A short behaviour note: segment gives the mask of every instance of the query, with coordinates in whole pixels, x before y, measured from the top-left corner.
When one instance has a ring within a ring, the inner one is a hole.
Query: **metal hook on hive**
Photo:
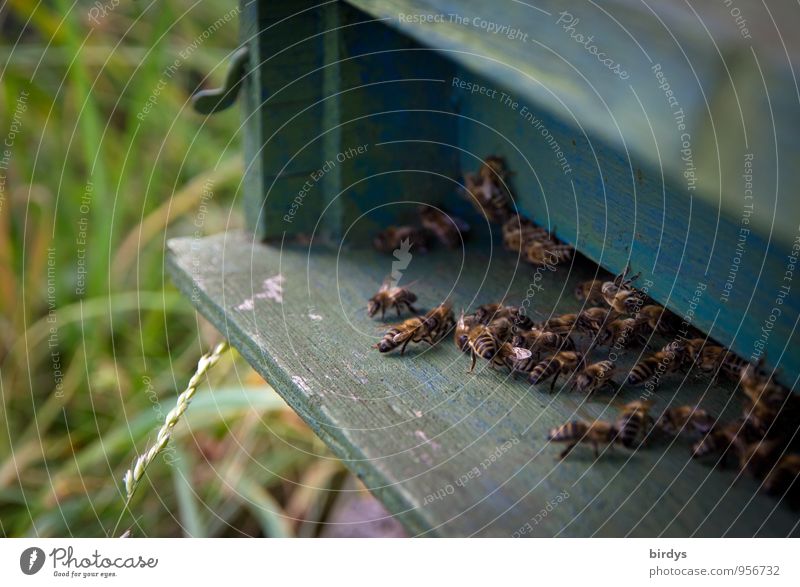
[[[208,115],[224,110],[231,106],[235,101],[241,87],[241,83],[246,74],[246,70],[249,54],[249,49],[245,46],[240,48],[232,55],[227,73],[222,87],[208,90],[202,90],[194,94],[191,98],[192,105],[195,111],[201,114]]]

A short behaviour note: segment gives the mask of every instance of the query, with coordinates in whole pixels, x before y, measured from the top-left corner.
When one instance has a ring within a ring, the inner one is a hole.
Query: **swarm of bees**
[[[456,349],[470,358],[469,374],[481,360],[492,369],[504,369],[513,377],[524,376],[529,384],[548,387],[551,394],[560,380],[566,379],[569,391],[589,395],[617,391],[624,386],[646,386],[654,392],[665,377],[694,376],[739,383],[745,401],[741,418],[723,423],[699,406],[668,407],[656,420],[651,414],[652,401],[636,400],[622,405],[615,420],[574,420],[549,431],[548,441],[567,444],[558,457],[564,459],[579,444],[591,444],[597,457],[602,446],[639,450],[659,436],[685,437],[691,440],[691,457],[725,464],[734,459],[741,471],[761,480],[763,489],[800,506],[800,399],[767,373],[694,329],[680,330],[681,320],[637,287],[638,276],[627,269],[617,276],[599,277],[578,284],[573,293],[583,307],[578,311],[535,321],[522,308],[501,302],[483,304],[468,314],[462,310],[457,320],[448,302],[390,327],[375,346],[383,354],[399,348],[402,355],[409,343],[425,342],[433,346],[453,330]],[[501,157],[487,156],[477,174],[467,174],[465,183],[473,203],[489,222],[501,224],[504,247],[534,265],[555,265],[572,260],[574,249],[555,238],[553,234],[515,212],[508,180],[511,174]],[[388,252],[396,248],[403,239],[420,239],[422,248],[435,241],[449,248],[459,247],[469,226],[432,206],[419,209],[422,228],[392,226],[376,238],[375,247]],[[369,316],[394,310],[399,317],[404,309],[416,314],[416,295],[408,289],[385,284],[367,303]],[[616,362],[625,349],[641,348],[639,361],[624,372]]]

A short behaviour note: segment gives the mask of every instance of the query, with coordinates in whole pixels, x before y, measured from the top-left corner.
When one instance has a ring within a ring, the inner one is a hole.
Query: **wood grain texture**
[[[545,442],[547,429],[577,416],[610,417],[616,412],[608,395],[588,401],[563,389],[552,395],[484,367],[467,376],[468,360],[448,339],[432,348],[412,347],[407,356],[382,355],[370,348],[380,335],[379,323],[366,317],[365,302],[391,270],[392,258],[353,247],[346,239],[338,249],[263,245],[249,233],[233,232],[203,239],[175,239],[168,243],[168,266],[178,286],[319,435],[415,535],[509,536],[530,524],[523,532],[539,536],[783,536],[797,532],[798,515],[758,492],[756,481],[691,461],[683,439],[631,453],[617,448],[595,461],[589,448],[579,447],[561,464],[554,459],[559,449]],[[592,265],[578,264],[534,277],[534,272],[506,253],[478,241],[463,251],[414,255],[402,282],[416,281],[422,307],[429,307],[449,297],[458,309],[505,297],[509,303],[520,303],[534,279],[543,287],[533,295],[531,306],[537,316],[580,308],[570,295],[576,281],[591,275]],[[736,414],[739,399],[729,391],[675,375],[657,392],[657,412],[669,403],[698,402],[715,413]],[[534,524],[533,518],[564,492],[570,495]],[[641,391],[625,390],[616,400],[635,398]]]

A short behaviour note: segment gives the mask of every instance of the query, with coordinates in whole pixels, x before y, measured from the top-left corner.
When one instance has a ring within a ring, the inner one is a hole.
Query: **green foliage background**
[[[12,140],[2,164],[0,190],[0,536],[110,536],[115,526],[139,536],[314,535],[343,476],[341,466],[270,388],[233,353],[218,364],[177,430],[169,451],[152,466],[127,515],[123,510],[122,476],[137,454],[145,450],[200,358],[220,337],[176,291],[164,271],[164,243],[170,236],[217,233],[241,224],[238,188],[242,170],[240,120],[236,109],[206,119],[192,111],[187,99],[199,87],[218,86],[224,75],[226,58],[237,43],[238,16],[206,36],[206,29],[237,5],[223,0],[118,2],[8,0],[0,9],[0,141]],[[205,186],[212,186],[212,196],[200,210]]]

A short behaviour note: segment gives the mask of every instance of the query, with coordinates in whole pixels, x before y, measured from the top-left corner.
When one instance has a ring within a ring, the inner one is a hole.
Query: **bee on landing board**
[[[494,318],[487,326],[500,344],[510,340],[514,330],[514,327],[510,319],[505,317]]]
[[[574,253],[574,249],[570,245],[549,241],[536,240],[528,242],[524,247],[524,256],[526,261],[531,264],[536,266],[543,267],[554,266],[570,260]]]
[[[408,319],[397,325],[391,327],[373,348],[377,348],[381,353],[387,353],[401,346],[401,356],[405,351],[407,345],[412,342],[416,343],[423,342],[433,345],[446,335],[453,326],[455,321],[449,304],[445,303],[433,309],[423,316],[419,316]]]
[[[523,252],[525,244],[533,241],[550,240],[550,234],[545,228],[537,226],[532,222],[518,214],[514,214],[502,225],[502,231],[504,247],[510,251],[519,254]]]
[[[591,444],[594,449],[595,458],[599,457],[599,445],[604,444],[612,445],[617,441],[618,431],[613,424],[600,420],[591,422],[583,420],[575,420],[550,430],[547,440],[554,442],[567,443],[567,447],[559,454],[559,459],[564,459],[573,449],[579,443]]]
[[[473,372],[478,356],[489,361],[493,360],[498,351],[500,346],[499,342],[488,326],[482,324],[478,324],[469,331],[467,339],[467,343],[471,356],[471,366],[468,372]]]
[[[575,329],[578,319],[578,314],[563,314],[561,315],[553,316],[544,322],[542,329],[549,332],[553,332],[557,334],[568,335]]]
[[[621,314],[628,314],[635,315],[644,304],[646,300],[646,296],[631,286],[632,282],[636,280],[640,275],[638,274],[631,278],[626,277],[629,271],[629,268],[619,275],[612,281],[608,281],[603,284],[601,288],[601,294],[605,301],[612,309]]]
[[[646,344],[647,340],[642,330],[641,325],[635,318],[617,318],[613,320],[607,321],[600,331],[596,339],[599,345],[607,344],[610,346],[616,346],[620,348],[627,348],[635,344],[640,345]]]
[[[657,426],[666,433],[670,435],[675,436],[682,432],[693,434],[704,435],[708,434],[715,425],[715,419],[705,410],[698,407],[685,405],[667,409],[657,422]]]
[[[414,317],[392,327],[385,333],[383,337],[373,348],[377,348],[382,353],[387,353],[401,346],[401,355],[404,354],[407,345],[411,342],[417,343],[425,341],[432,345],[433,342],[422,318],[418,317]]]
[[[614,426],[619,430],[619,440],[621,444],[627,448],[632,449],[637,447],[642,444],[647,437],[654,421],[649,412],[653,402],[649,400],[646,401],[638,400],[627,403],[623,406]]]
[[[609,360],[604,360],[592,364],[586,367],[575,376],[572,389],[588,395],[601,390],[607,387],[612,387],[616,385],[611,379],[616,367],[613,362]]]
[[[427,252],[427,238],[424,232],[417,228],[410,226],[391,226],[380,232],[374,239],[373,242],[375,249],[382,253],[391,254],[398,250],[409,250],[412,246],[416,252],[423,253]]]
[[[465,316],[463,309],[455,326],[455,330],[454,341],[457,348],[462,352],[466,353],[470,352],[468,340],[470,330],[478,323],[474,316]]]
[[[655,304],[648,304],[640,308],[635,317],[638,322],[643,326],[647,326],[650,332],[668,335],[674,333],[677,329],[676,323],[677,321],[674,314],[662,306]]]
[[[503,159],[496,156],[489,156],[484,161],[477,175],[468,173],[465,177],[465,187],[476,209],[484,215],[491,223],[504,223],[512,214],[511,207],[512,200],[507,181],[510,174]]]
[[[455,319],[450,302],[444,302],[427,312],[423,319],[425,327],[434,343],[444,337],[455,326]]]
[[[749,442],[757,440],[757,438],[748,438],[752,434],[744,420],[740,419],[726,424],[714,426],[711,431],[692,446],[692,457],[696,459],[702,459],[712,455],[717,455],[720,464],[724,466],[727,462],[730,456],[734,456],[738,460]]]
[[[764,481],[764,487],[767,492],[773,495],[780,496],[788,501],[791,506],[796,508],[800,503],[800,454],[789,454],[782,457],[777,464],[767,475]]]
[[[655,382],[655,387],[659,384],[662,376],[679,370],[683,367],[687,357],[685,345],[673,342],[667,345],[660,351],[650,354],[634,365],[627,377],[627,382],[634,386],[643,384],[651,380]]]
[[[528,380],[532,384],[541,384],[552,378],[550,388],[550,392],[552,392],[558,379],[563,375],[568,375],[575,371],[580,365],[583,359],[582,353],[575,351],[561,351],[537,364],[531,372]]]
[[[587,305],[605,305],[605,299],[602,294],[602,286],[608,279],[591,279],[593,280],[584,281],[578,284],[574,290],[574,294],[577,300],[583,302]]]
[[[763,479],[777,464],[782,452],[782,443],[777,440],[771,439],[762,439],[762,440],[746,444],[739,455],[739,460],[740,470],[749,474],[758,479]]]
[[[800,417],[800,397],[787,388],[774,381],[772,377],[764,372],[760,362],[757,366],[750,364],[741,370],[740,386],[746,398],[744,409],[745,421],[762,435],[792,441],[793,447],[798,443],[797,427]]]
[[[605,328],[607,324],[614,321],[616,314],[608,308],[596,307],[583,310],[578,316],[575,325],[578,331],[588,335],[597,337]]]
[[[469,225],[463,220],[459,218],[448,214],[431,206],[423,205],[419,211],[420,220],[424,229],[425,229],[447,248],[454,249],[461,247],[464,240],[470,229]]]
[[[503,318],[508,319],[515,329],[530,329],[533,325],[533,321],[525,314],[523,310],[515,306],[506,306],[501,303],[490,303],[479,306],[476,310],[473,315],[477,322],[487,325],[496,320]]]
[[[388,283],[384,283],[375,295],[369,299],[367,309],[369,317],[375,316],[379,310],[383,319],[387,310],[394,308],[397,312],[398,318],[401,314],[401,308],[405,307],[414,314],[418,313],[412,304],[417,301],[417,296],[407,288],[403,287],[390,287]]]

